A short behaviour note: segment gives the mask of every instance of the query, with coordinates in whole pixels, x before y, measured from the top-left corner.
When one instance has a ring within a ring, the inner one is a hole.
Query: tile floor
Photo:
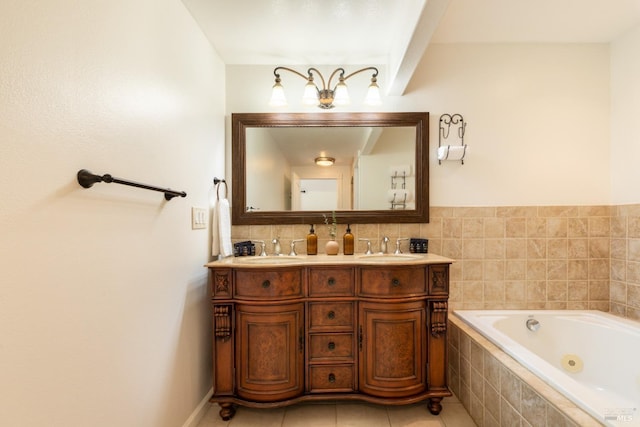
[[[437,417],[429,412],[425,403],[403,406],[384,406],[365,403],[352,403],[300,404],[278,409],[255,409],[238,407],[235,416],[229,421],[222,421],[218,414],[219,406],[213,403],[197,427],[475,427],[474,422],[458,400],[454,396],[442,400],[443,409]]]

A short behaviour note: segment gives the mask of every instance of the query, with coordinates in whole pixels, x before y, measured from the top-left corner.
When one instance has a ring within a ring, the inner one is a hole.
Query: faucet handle
[[[305,240],[303,239],[296,239],[291,241],[291,246],[290,244],[291,249],[289,255],[290,256],[297,256],[297,254],[295,250],[295,245],[297,242],[301,242]]]
[[[370,239],[362,238],[357,239],[361,241],[366,241],[367,243],[367,249],[365,253],[365,255],[369,255],[373,254],[372,250],[371,249],[371,243]]]
[[[262,240],[254,240],[254,242],[259,243],[260,243],[261,247],[261,251],[259,255],[260,256],[267,256],[265,246],[265,242]]]
[[[274,254],[272,255],[276,256],[280,256],[281,254],[281,248],[280,241],[279,237],[274,237],[271,242],[273,246]]]
[[[402,254],[402,252],[400,248],[401,241],[409,240],[409,238],[398,238],[396,241],[396,248],[394,254]]]
[[[380,247],[380,253],[383,254],[387,254],[388,252],[388,243],[390,240],[387,236],[383,236],[381,240]]]

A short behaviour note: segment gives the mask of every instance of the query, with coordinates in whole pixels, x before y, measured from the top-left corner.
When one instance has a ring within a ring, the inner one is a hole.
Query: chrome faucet
[[[387,236],[383,236],[383,237],[380,244],[380,253],[383,254],[387,254],[388,252],[388,245],[389,239]]]
[[[297,254],[295,249],[295,245],[297,242],[301,242],[305,240],[303,239],[294,239],[296,240],[292,240],[290,246],[290,251],[289,256],[297,256]]]
[[[281,247],[280,242],[278,237],[277,237],[272,240],[272,241],[274,252],[274,254],[272,255],[279,256],[281,255]]]
[[[367,245],[367,249],[365,253],[365,255],[372,255],[373,253],[371,249],[371,243],[370,239],[362,238],[357,239],[361,241],[366,241]]]
[[[265,242],[262,240],[254,240],[254,242],[259,243],[261,246],[261,250],[259,256],[267,256],[266,250],[265,247]]]
[[[400,249],[401,241],[408,240],[410,239],[408,238],[398,238],[396,241],[396,248],[394,254],[399,255],[397,254],[402,254],[401,247]]]
[[[533,318],[529,318],[526,322],[526,326],[529,330],[534,332],[538,330],[539,329],[541,325],[540,325],[539,321]]]

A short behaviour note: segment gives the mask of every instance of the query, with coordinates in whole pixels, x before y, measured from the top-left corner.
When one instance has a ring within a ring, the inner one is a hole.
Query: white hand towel
[[[218,210],[217,214],[218,226],[219,242],[220,254],[224,257],[233,256],[233,248],[231,240],[231,232],[230,207],[227,198],[218,200],[217,206]]]
[[[212,223],[211,227],[212,235],[212,257],[217,257],[220,253],[220,248],[219,225],[219,219],[218,210],[219,200],[214,207],[212,211]]]

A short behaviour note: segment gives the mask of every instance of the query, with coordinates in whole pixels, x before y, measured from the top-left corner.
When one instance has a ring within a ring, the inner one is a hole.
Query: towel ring
[[[226,181],[226,180],[214,177],[214,181],[213,179],[214,184],[216,187],[216,192],[217,200],[221,200],[220,199],[219,195],[220,183],[224,183],[225,191],[224,197],[227,197],[228,195],[228,187]]]

